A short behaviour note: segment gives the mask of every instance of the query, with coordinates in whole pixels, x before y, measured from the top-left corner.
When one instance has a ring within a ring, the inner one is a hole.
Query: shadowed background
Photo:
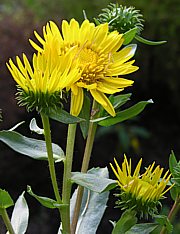
[[[155,40],[167,40],[166,44],[159,46],[149,46],[138,43],[138,48],[135,57],[136,63],[140,68],[136,73],[125,77],[135,80],[135,84],[130,88],[126,89],[125,92],[132,92],[132,97],[131,104],[143,100],[153,99],[154,105],[148,105],[144,112],[136,118],[113,127],[103,128],[99,128],[97,134],[91,160],[90,167],[102,167],[109,166],[109,162],[112,162],[114,155],[121,163],[124,152],[136,163],[141,156],[146,166],[154,160],[162,166],[168,168],[168,158],[171,150],[173,149],[177,157],[180,158],[180,108],[179,104],[180,96],[180,81],[179,77],[180,63],[180,58],[178,58],[180,34],[177,33],[180,31],[180,6],[177,0],[164,0],[163,2],[159,0],[139,0],[137,1],[119,1],[120,4],[132,5],[139,9],[144,16],[145,20],[145,26],[142,36],[148,39]],[[87,18],[91,20],[99,14],[102,8],[106,7],[110,1],[106,0],[96,1],[81,0],[77,1],[65,0],[56,0],[52,1],[42,0],[15,0],[0,0],[0,107],[3,112],[3,122],[0,123],[1,130],[10,128],[17,123],[25,120],[26,124],[22,125],[18,131],[27,136],[38,137],[30,132],[28,125],[32,118],[36,117],[40,126],[39,116],[35,112],[31,113],[27,113],[24,107],[18,107],[15,97],[16,89],[15,83],[5,65],[9,58],[15,58],[16,55],[20,56],[24,52],[30,59],[34,51],[27,40],[34,37],[32,32],[35,30],[41,34],[42,28],[49,20],[54,20],[59,26],[62,19],[66,19],[75,18],[81,22],[83,18],[82,10],[86,10]],[[51,186],[47,163],[43,161],[35,161],[14,152],[5,145],[0,142],[0,187],[7,190],[15,201],[20,194],[25,190],[27,185],[31,185],[34,192],[39,195],[53,197],[53,192]],[[30,219],[27,234],[41,234],[57,233],[57,229],[58,225],[56,219],[58,212],[41,207],[37,201],[27,195],[26,196],[30,209]],[[98,230],[98,234],[111,232],[111,225],[107,220],[117,220],[120,216],[121,212],[117,209],[112,209],[114,205],[114,200],[112,195],[103,220]],[[65,149],[67,126],[52,122],[53,141]],[[80,131],[78,131],[76,140],[75,153],[73,168],[74,171],[80,170],[82,156],[83,154],[84,142]],[[62,165],[58,164],[57,167],[58,180],[61,188],[62,169]],[[5,232],[3,225],[0,225],[0,233],[4,234]],[[179,233],[178,224],[174,233]],[[110,173],[111,178],[114,178],[111,172]]]

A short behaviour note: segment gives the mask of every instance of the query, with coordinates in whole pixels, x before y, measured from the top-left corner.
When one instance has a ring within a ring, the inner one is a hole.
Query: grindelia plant
[[[35,110],[40,115],[42,122],[42,129],[37,124],[34,117],[30,123],[30,130],[42,136],[42,140],[27,137],[22,135],[16,130],[22,122],[10,129],[0,131],[0,140],[12,149],[21,154],[36,160],[47,160],[54,196],[53,198],[37,195],[28,184],[27,189],[27,194],[33,197],[42,205],[50,209],[57,209],[59,213],[57,230],[57,234],[95,234],[106,209],[110,190],[116,189],[116,206],[122,214],[118,221],[110,221],[113,225],[112,234],[122,233],[128,234],[139,233],[146,234],[161,228],[161,234],[172,231],[171,221],[174,214],[178,212],[179,202],[179,165],[173,153],[170,157],[170,171],[163,172],[163,168],[153,163],[141,171],[142,158],[134,169],[133,163],[125,156],[121,167],[114,158],[114,164],[110,164],[117,179],[109,179],[108,168],[88,168],[97,127],[108,127],[122,122],[140,114],[148,104],[152,104],[153,100],[141,101],[132,105],[123,106],[130,100],[131,93],[126,93],[129,87],[133,85],[134,81],[130,76],[139,69],[133,58],[138,48],[134,41],[148,42],[139,36],[143,28],[143,17],[140,12],[133,7],[128,8],[112,4],[91,23],[87,18],[81,24],[73,18],[69,21],[63,20],[60,27],[51,20],[42,28],[43,36],[35,31],[35,40],[30,39],[30,43],[35,50],[32,57],[28,59],[26,55],[16,56],[16,60],[10,59],[7,63],[7,67],[17,86],[17,98],[19,106],[25,106],[28,112]],[[7,191],[0,189],[0,213],[9,234],[24,234],[27,230],[29,215],[29,209],[25,197],[25,190],[15,203]],[[76,131],[78,123],[85,142],[84,154],[80,171],[72,172],[72,162],[77,160],[74,155],[74,150]],[[59,145],[52,142],[51,135],[51,120],[56,120],[57,126],[60,122],[68,125],[66,148],[62,149]],[[161,201],[170,189],[175,203],[168,217],[160,215]],[[63,172],[62,185],[60,185],[56,172],[59,168],[55,163],[63,163]],[[155,222],[142,223],[141,218],[146,218],[149,222],[149,218],[156,218]],[[7,211],[10,206],[14,206],[10,221]],[[72,183],[78,186],[72,194]],[[145,44],[160,44],[164,42],[149,42]]]

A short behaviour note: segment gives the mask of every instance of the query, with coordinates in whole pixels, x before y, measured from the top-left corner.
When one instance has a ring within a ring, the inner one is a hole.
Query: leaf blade
[[[133,28],[124,33],[123,36],[124,40],[123,45],[127,45],[128,44],[133,40],[137,33],[138,28],[136,27]]]
[[[135,37],[136,40],[144,44],[151,45],[159,45],[164,44],[168,41],[151,41],[141,37],[137,35]]]
[[[126,234],[140,234],[138,233],[145,234],[149,234],[153,231],[158,227],[158,224],[154,223],[142,223],[140,224],[136,224],[133,226],[132,227],[130,230],[125,233]]]
[[[83,119],[85,119],[85,121],[80,122],[80,128],[84,139],[86,139],[88,132],[89,127],[90,113],[90,102],[89,98],[85,95],[84,96],[83,106],[79,116],[80,117]]]
[[[14,205],[14,203],[11,197],[7,191],[2,189],[0,189],[0,209],[6,209]]]
[[[77,225],[76,234],[86,234],[84,233],[92,234],[96,233],[98,227],[106,208],[109,195],[109,192],[98,193],[90,191],[89,190],[85,188],[84,190],[81,208],[79,217]],[[89,172],[97,177],[103,177],[107,179],[109,178],[108,170],[103,168],[104,169],[101,168],[97,169],[93,169]],[[74,207],[76,202],[77,191],[76,189],[71,199],[71,214],[70,216],[72,221]]]
[[[33,118],[30,122],[29,127],[31,131],[36,133],[40,135],[43,135],[44,133],[44,129],[39,128],[38,126],[35,118]]]
[[[27,185],[27,192],[32,196],[42,205],[47,208],[53,209],[58,208],[61,206],[62,207],[67,205],[64,204],[58,204],[58,202],[57,201],[50,198],[41,196],[34,194],[34,193],[29,185],[28,187]]]
[[[25,155],[37,160],[48,160],[48,158],[46,150],[46,145],[45,141],[35,139],[26,137],[17,132],[13,131],[3,130],[4,131],[0,131],[0,141],[4,142],[6,144],[11,148],[17,152],[21,154]],[[53,154],[55,162],[58,162],[64,160],[64,153],[62,149],[57,145],[53,143],[52,145],[53,149]]]
[[[113,234],[125,234],[129,229],[130,231],[130,228],[136,224],[137,220],[136,215],[135,217],[136,213],[137,212],[128,210],[124,212],[121,216],[121,217],[115,225],[113,230],[112,233]]]
[[[26,201],[24,197],[24,191],[19,197],[16,202],[14,207],[11,219],[11,223],[16,234],[24,234],[26,231],[28,226],[29,214],[29,209]]]
[[[78,117],[76,117],[71,115],[67,112],[66,111],[59,108],[57,109],[49,108],[47,115],[52,119],[65,124],[70,124],[79,123],[86,120],[83,119]]]
[[[94,174],[95,171],[99,169],[100,168],[94,168],[90,170],[89,173],[85,173],[75,172],[72,173],[71,181],[84,187],[94,192],[101,193],[105,191],[111,190],[112,189],[117,186],[117,181],[110,179],[106,178],[103,176],[98,176]],[[105,168],[101,168],[102,172],[101,171],[101,175],[103,175],[103,171],[105,173],[107,169],[106,166]]]
[[[137,115],[141,112],[143,111],[147,104],[153,103],[153,101],[151,99],[147,101],[142,101],[132,106],[131,107],[117,113],[115,117],[108,117],[105,119],[99,121],[98,124],[102,126],[111,126],[115,124],[119,123],[136,116]]]

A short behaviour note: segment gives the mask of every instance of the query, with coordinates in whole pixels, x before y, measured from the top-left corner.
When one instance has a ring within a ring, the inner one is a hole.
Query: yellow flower
[[[32,64],[32,68],[25,54],[23,54],[23,63],[17,55],[16,60],[17,64],[16,66],[10,58],[9,62],[7,66],[17,84],[20,89],[19,95],[20,105],[27,105],[28,110],[31,110],[35,108],[39,111],[45,108],[59,104],[62,97],[62,90],[69,87],[80,78],[81,74],[79,69],[73,60],[71,54],[70,56],[71,51],[70,51],[64,55],[58,56],[57,55],[51,47],[49,47],[45,54],[38,53],[33,55]],[[73,50],[74,48],[70,49]]]
[[[116,168],[111,164],[110,165],[114,173],[118,180],[118,184],[120,187],[121,193],[119,196],[121,200],[117,202],[121,207],[126,208],[133,208],[142,214],[141,216],[149,214],[152,215],[157,212],[157,205],[160,204],[159,200],[163,198],[165,193],[170,190],[172,186],[166,189],[165,189],[170,179],[171,175],[168,170],[161,179],[161,177],[164,169],[159,167],[161,166],[156,166],[154,169],[155,162],[146,169],[144,173],[140,175],[140,171],[142,162],[142,158],[138,163],[133,173],[131,167],[131,158],[129,164],[125,155],[124,160],[120,168],[115,158],[114,160]]]
[[[78,61],[79,67],[82,72],[80,79],[71,86],[72,96],[72,108],[71,113],[76,116],[80,113],[82,106],[84,97],[83,88],[88,90],[96,101],[102,105],[103,107],[110,115],[115,116],[115,110],[105,94],[113,94],[121,91],[126,87],[132,85],[133,81],[117,77],[131,73],[137,70],[138,66],[133,66],[134,60],[129,61],[133,56],[136,49],[136,45],[130,45],[120,50],[119,49],[123,42],[122,34],[119,34],[117,31],[109,32],[107,23],[96,26],[87,20],[84,20],[81,26],[74,18],[69,23],[63,19],[62,26],[62,34],[59,30],[55,23],[51,21],[47,25],[43,27],[43,38],[35,31],[35,36],[41,44],[43,46],[41,47],[31,40],[30,41],[31,45],[38,51],[46,54],[47,49],[50,45],[54,47],[58,55],[66,54],[72,47],[76,46],[75,53],[73,53],[74,59]]]

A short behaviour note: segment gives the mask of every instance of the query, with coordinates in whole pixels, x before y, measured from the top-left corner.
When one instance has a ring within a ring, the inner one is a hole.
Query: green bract
[[[112,31],[116,30],[122,33],[124,33],[131,29],[135,28],[136,26],[137,30],[137,34],[141,34],[140,33],[143,29],[143,23],[144,21],[143,16],[144,15],[140,14],[140,10],[137,10],[133,7],[132,6],[128,7],[117,4],[110,3],[105,9],[102,9],[103,13],[99,14],[98,18],[96,19],[99,23],[103,23],[108,22],[110,31]]]
[[[39,92],[33,92],[29,90],[28,92],[18,87],[17,99],[18,101],[19,106],[26,106],[27,110],[29,111],[33,111],[34,109],[39,112],[43,111],[47,113],[49,108],[57,108],[57,106],[63,107],[62,106],[61,101],[62,103],[62,91],[58,91],[53,93],[45,92],[47,93]]]

